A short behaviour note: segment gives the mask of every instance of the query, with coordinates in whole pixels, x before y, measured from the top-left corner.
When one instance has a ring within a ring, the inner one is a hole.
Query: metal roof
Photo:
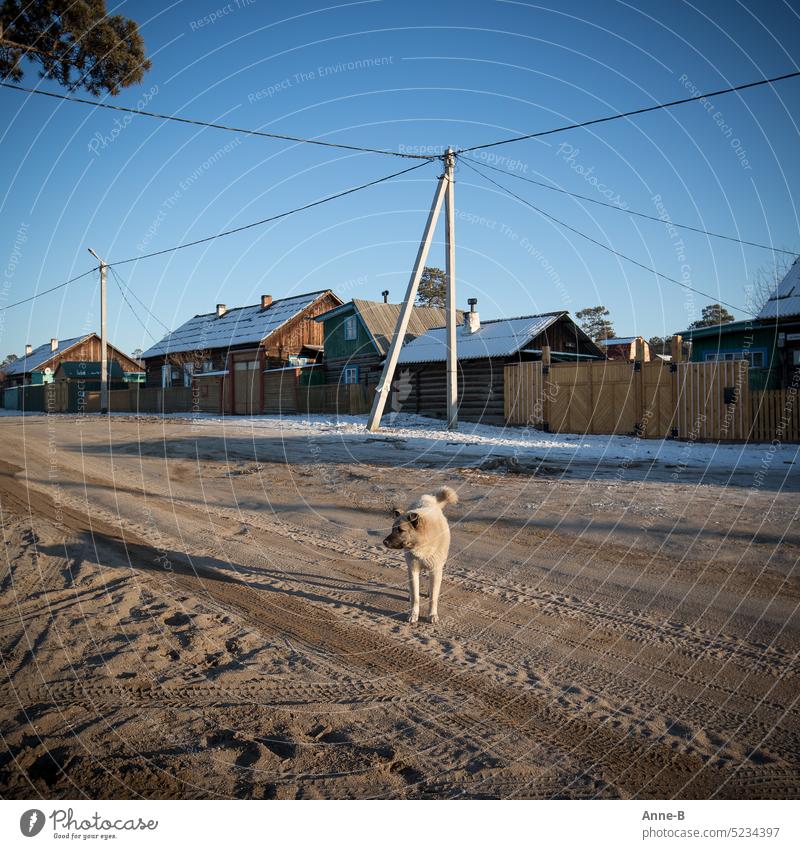
[[[11,364],[3,369],[4,373],[8,376],[26,373],[38,369],[51,360],[77,344],[92,336],[92,332],[82,336],[64,340],[58,340],[58,346],[54,352],[49,341],[35,348],[30,355],[21,356]]]
[[[603,346],[610,346],[631,344],[639,337],[613,337],[603,340],[599,340],[596,344]]]
[[[457,356],[459,360],[511,356],[567,313],[560,311],[538,315],[481,322],[480,329],[473,333],[466,332],[463,324],[459,326],[457,333]],[[444,362],[446,358],[445,327],[430,330],[401,348],[398,363],[405,364],[428,362]]]
[[[277,300],[264,310],[260,304],[228,309],[220,318],[215,312],[197,315],[167,335],[141,355],[142,359],[173,353],[188,351],[226,348],[247,344],[257,344],[277,330],[323,295],[331,290],[321,290],[314,292]]]
[[[357,299],[353,299],[353,303],[374,343],[382,357],[388,352],[401,310],[403,304],[391,304]],[[404,342],[408,342],[433,328],[442,327],[446,324],[446,310],[436,307],[414,306],[410,317]],[[461,321],[464,313],[457,309],[457,321]]]
[[[392,304],[355,298],[350,302],[344,304],[317,317],[316,321],[325,321],[345,313],[348,308],[354,310],[372,341],[379,355],[383,356],[387,354],[403,304]],[[414,306],[409,321],[404,341],[406,343],[432,328],[443,327],[446,323],[446,311],[442,308],[436,307]],[[456,310],[457,318],[459,322],[463,319],[463,311]]]
[[[760,320],[776,320],[780,318],[800,316],[800,258],[797,258],[791,267],[779,284],[776,290],[770,297],[756,317]]]

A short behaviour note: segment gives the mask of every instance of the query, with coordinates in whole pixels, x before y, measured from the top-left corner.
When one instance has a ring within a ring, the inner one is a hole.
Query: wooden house
[[[643,354],[642,359],[643,362],[649,362],[651,358],[649,343],[642,337],[614,337],[598,341],[598,345],[604,350],[607,359],[614,361],[634,361],[636,354],[636,345],[637,339],[640,343]]]
[[[235,414],[257,414],[270,407],[269,398],[293,388],[284,370],[311,364],[321,359],[323,340],[322,326],[314,320],[317,316],[341,304],[341,300],[329,289],[276,300],[266,294],[258,304],[228,309],[224,304],[218,304],[214,312],[196,315],[143,353],[147,376],[147,385],[157,387],[192,386],[194,398],[192,407],[202,411]]]
[[[63,363],[89,364],[100,360],[101,352],[101,340],[97,333],[89,333],[82,336],[64,340],[53,338],[48,342],[35,348],[31,345],[26,346],[25,353],[12,363],[4,367],[0,374],[5,388],[27,385],[37,385],[53,382],[58,367]],[[109,343],[107,349],[109,367],[113,368],[113,363],[118,363],[122,373],[133,373],[141,371],[141,364]]]
[[[402,305],[358,299],[353,300],[318,316],[316,320],[322,324],[324,340],[324,373],[326,384],[363,384],[370,387],[377,385],[398,319]],[[414,306],[405,337],[406,343],[432,328],[445,326],[446,320],[445,311],[441,308]],[[459,322],[462,314],[458,311]]]
[[[570,362],[592,359],[604,359],[604,352],[572,320],[566,311],[481,322],[476,311],[465,313],[457,334],[458,384],[459,417],[464,420],[495,424],[504,424],[504,370],[506,365],[540,359],[543,346],[551,347],[551,362]],[[444,328],[437,328],[420,335],[401,349],[392,389],[391,410],[444,418],[446,411],[446,341]]]
[[[794,263],[755,318],[730,322],[726,324],[688,329],[682,332],[684,339],[691,342],[691,361],[702,362],[747,359],[750,388],[756,390],[790,388],[800,369],[800,258]]]

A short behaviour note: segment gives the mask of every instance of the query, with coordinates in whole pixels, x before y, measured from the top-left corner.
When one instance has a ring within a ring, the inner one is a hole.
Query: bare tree
[[[754,276],[752,284],[746,285],[746,306],[756,314],[762,309],[779,284],[788,272],[794,261],[788,254],[779,254],[774,262],[768,263],[758,269]]]

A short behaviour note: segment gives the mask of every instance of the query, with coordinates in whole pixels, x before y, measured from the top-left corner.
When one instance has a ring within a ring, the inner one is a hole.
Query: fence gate
[[[542,362],[526,362],[518,365],[506,367],[504,377],[504,412],[506,421],[511,424],[539,427],[543,424],[543,387]]]
[[[698,363],[678,363],[676,373],[678,400],[678,436],[683,439],[736,440],[747,440],[751,427],[751,411],[748,370],[748,364],[746,360]]]

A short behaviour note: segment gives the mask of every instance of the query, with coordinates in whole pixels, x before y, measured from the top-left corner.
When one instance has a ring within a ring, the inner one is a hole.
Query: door
[[[253,359],[234,361],[234,413],[245,415],[258,415],[260,411],[261,381],[261,371],[259,367],[259,360],[257,356]]]

